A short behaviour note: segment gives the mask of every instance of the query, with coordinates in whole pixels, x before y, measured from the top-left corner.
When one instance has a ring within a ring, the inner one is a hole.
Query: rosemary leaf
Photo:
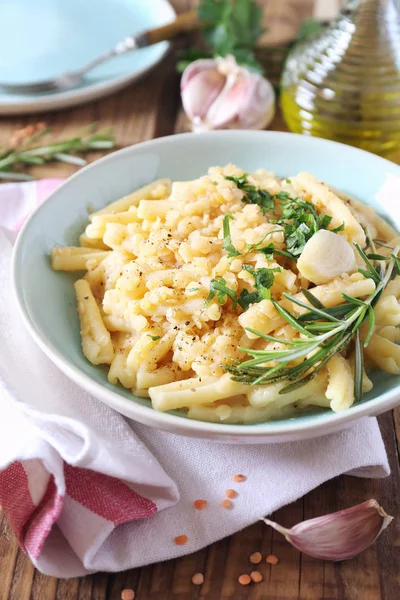
[[[337,322],[341,322],[337,318],[331,315],[325,311],[315,307],[313,310],[313,313],[318,314],[320,318],[324,318],[325,319]],[[284,297],[303,308],[309,309],[309,305],[308,304],[293,296],[285,292],[283,295]]]
[[[364,347],[367,347],[369,343],[375,327],[375,314],[373,309],[371,305],[368,308],[369,328],[364,343]]]
[[[363,365],[363,349],[359,331],[357,329],[355,339],[355,352],[354,375],[354,393],[355,401],[358,401],[362,399]]]
[[[310,304],[316,308],[321,309],[325,309],[325,307],[323,304],[312,292],[305,288],[300,289],[305,297],[306,297]]]
[[[109,128],[94,134],[95,124],[91,125],[78,135],[65,139],[38,146],[39,141],[51,132],[40,124],[29,126],[17,132],[14,137],[14,147],[0,154],[0,179],[20,181],[27,181],[34,178],[20,171],[24,165],[40,165],[56,161],[66,162],[78,166],[85,166],[87,161],[78,155],[93,151],[108,150],[115,146],[115,140]]]
[[[309,337],[312,335],[300,324],[294,315],[293,315],[278,303],[276,300],[272,299],[272,301],[276,309],[283,318],[293,327],[305,335]]]

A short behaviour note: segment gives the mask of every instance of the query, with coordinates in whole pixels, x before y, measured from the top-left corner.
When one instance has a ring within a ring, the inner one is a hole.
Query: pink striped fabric
[[[17,461],[0,473],[0,503],[23,551],[35,559],[39,557],[44,543],[52,527],[59,517],[64,504],[64,496],[58,493],[53,476],[47,477],[47,472],[38,464],[36,469],[29,469],[29,478],[23,462]],[[115,527],[122,524],[151,516],[158,511],[155,503],[139,495],[120,480],[97,472],[70,466],[64,462],[64,471],[66,486],[66,496],[73,499],[92,513],[108,521]],[[44,472],[48,480],[43,494],[35,503],[29,490],[32,484],[36,490],[38,485],[37,476],[42,477]]]

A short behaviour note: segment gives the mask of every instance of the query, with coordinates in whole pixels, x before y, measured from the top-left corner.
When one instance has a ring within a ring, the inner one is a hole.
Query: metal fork
[[[16,84],[6,83],[0,82],[0,89],[10,93],[21,94],[28,94],[53,93],[68,90],[78,86],[82,81],[87,73],[97,66],[114,57],[125,54],[131,51],[146,47],[162,41],[169,40],[181,33],[192,31],[198,28],[199,23],[196,11],[191,11],[178,15],[175,21],[166,25],[150,30],[129,36],[117,44],[114,48],[95,58],[77,70],[65,73],[48,80],[36,82]]]

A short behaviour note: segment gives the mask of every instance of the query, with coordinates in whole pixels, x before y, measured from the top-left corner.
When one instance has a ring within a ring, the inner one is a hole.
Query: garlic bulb
[[[184,71],[181,82],[181,95],[184,110],[191,121],[194,131],[204,131],[218,129],[262,129],[268,126],[275,114],[275,92],[269,81],[260,75],[238,65],[233,56],[229,57],[194,61]]]
[[[353,248],[346,238],[328,230],[320,229],[308,240],[298,261],[297,266],[301,275],[317,285],[321,285],[329,282],[343,273],[349,273],[354,272],[357,268],[355,253]]]
[[[360,553],[373,543],[384,529],[389,525],[393,518],[388,516],[375,499],[341,511],[301,522],[290,529],[285,528],[274,522],[267,519],[263,519],[265,523],[282,533],[289,542],[299,550],[311,556],[325,560],[338,561],[349,559]]]

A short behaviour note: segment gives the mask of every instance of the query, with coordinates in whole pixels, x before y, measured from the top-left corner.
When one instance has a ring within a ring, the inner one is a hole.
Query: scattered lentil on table
[[[266,558],[266,562],[269,564],[274,565],[278,564],[279,560],[275,555],[268,555]]]
[[[247,574],[243,574],[239,576],[238,581],[241,585],[247,585],[251,583],[251,577]]]
[[[134,600],[135,596],[135,592],[131,589],[123,589],[121,593],[121,600]]]
[[[192,579],[192,583],[195,585],[202,585],[204,581],[204,575],[201,573],[197,573],[193,575]]]
[[[239,483],[246,481],[246,476],[242,474],[237,474],[232,477],[233,481]]]
[[[206,507],[208,503],[206,500],[198,499],[199,500],[195,500],[193,504],[196,509],[198,510],[202,510]]]
[[[228,499],[223,499],[221,503],[221,507],[225,508],[226,509],[230,509],[234,506],[233,505],[232,501]]]
[[[238,494],[235,490],[231,489],[229,489],[225,491],[225,496],[230,499],[236,498],[238,495]]]
[[[249,559],[252,564],[259,564],[262,560],[262,556],[260,552],[254,552],[254,553],[250,555]]]
[[[263,579],[263,578],[262,574],[258,571],[252,571],[250,575],[251,579],[254,583],[260,583]]]

